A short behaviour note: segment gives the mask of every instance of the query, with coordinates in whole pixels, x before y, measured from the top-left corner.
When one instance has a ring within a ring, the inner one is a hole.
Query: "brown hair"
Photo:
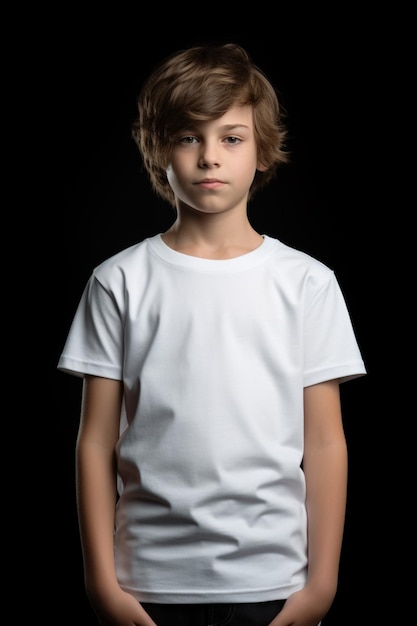
[[[263,72],[252,62],[247,52],[238,45],[230,43],[221,45],[201,45],[177,52],[158,65],[144,84],[138,98],[138,116],[132,127],[132,135],[139,149],[154,191],[175,207],[175,198],[167,180],[166,171],[175,137],[192,122],[207,121],[219,118],[234,106],[253,106],[255,136],[259,161],[266,167],[266,171],[257,171],[250,190],[250,196],[272,179],[279,165],[288,161],[288,156],[285,150],[286,129],[283,123],[284,113],[274,88]]]

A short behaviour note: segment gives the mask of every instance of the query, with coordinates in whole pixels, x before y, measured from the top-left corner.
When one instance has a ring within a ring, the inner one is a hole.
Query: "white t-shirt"
[[[283,599],[304,586],[306,577],[306,520],[304,475],[300,467],[303,455],[303,387],[336,378],[342,382],[366,373],[344,299],[333,272],[321,262],[266,235],[258,249],[233,259],[215,260],[194,257],[171,250],[157,234],[113,256],[95,269],[84,291],[57,368],[75,375],[90,374],[124,381],[125,397],[120,439],[117,446],[120,498],[117,506],[115,536],[115,561],[120,585],[142,602],[254,602]]]

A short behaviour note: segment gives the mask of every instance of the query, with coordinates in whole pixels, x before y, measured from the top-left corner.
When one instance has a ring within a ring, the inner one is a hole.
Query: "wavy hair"
[[[175,198],[167,179],[166,173],[175,137],[193,122],[211,121],[222,116],[232,107],[250,105],[253,109],[255,137],[259,160],[267,170],[261,172],[257,170],[250,190],[249,197],[271,180],[279,165],[288,161],[288,154],[285,147],[287,132],[284,122],[285,113],[280,103],[275,89],[264,73],[254,64],[245,50],[237,44],[229,43],[220,45],[198,45],[171,55],[157,66],[142,87],[137,100],[138,114],[132,125],[132,135],[139,149],[152,186],[155,192],[175,207]]]

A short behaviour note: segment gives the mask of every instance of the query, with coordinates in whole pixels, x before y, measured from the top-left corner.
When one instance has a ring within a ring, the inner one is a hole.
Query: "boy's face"
[[[225,115],[212,121],[198,123],[184,130],[175,143],[167,171],[167,178],[180,206],[184,204],[198,211],[206,213],[217,213],[230,210],[239,206],[246,208],[249,191],[257,169],[263,170],[257,159],[257,150],[254,132],[253,109],[249,106],[231,108]]]

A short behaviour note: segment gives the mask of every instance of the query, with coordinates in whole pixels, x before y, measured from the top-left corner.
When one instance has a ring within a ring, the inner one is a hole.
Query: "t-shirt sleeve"
[[[344,296],[333,272],[331,272],[327,280],[319,290],[315,291],[306,309],[304,328],[305,361],[304,366],[304,387],[329,380],[338,378],[340,383],[367,374]]]
[[[58,363],[59,370],[81,377],[88,374],[112,379],[121,380],[123,373],[123,328],[122,313],[113,294],[106,289],[93,273],[85,288],[71,325],[69,333]]]

